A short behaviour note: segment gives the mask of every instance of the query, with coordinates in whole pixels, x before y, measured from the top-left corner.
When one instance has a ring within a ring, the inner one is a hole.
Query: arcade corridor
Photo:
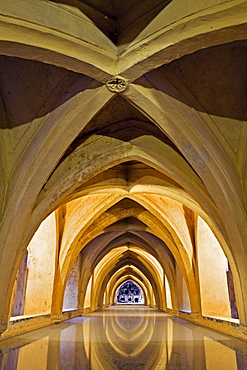
[[[150,369],[247,370],[247,33],[247,0],[0,0],[0,370],[111,370]]]
[[[61,369],[86,370],[108,370],[123,369],[127,370],[184,369],[213,370],[218,369],[225,370],[247,369],[247,350],[244,342],[171,316],[161,311],[145,306],[113,306],[109,308],[97,311],[91,314],[27,333],[2,342],[1,347],[2,352],[0,358],[0,370],[57,370]]]

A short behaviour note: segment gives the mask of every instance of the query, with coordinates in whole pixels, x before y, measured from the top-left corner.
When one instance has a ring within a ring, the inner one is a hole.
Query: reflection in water
[[[18,336],[1,342],[0,363],[0,370],[58,370],[62,369],[81,370],[144,369],[198,369],[202,370],[227,369],[231,370],[240,369],[247,369],[247,352],[246,343],[195,325],[168,315],[160,311],[143,306],[116,306],[105,310],[101,310],[92,314]]]

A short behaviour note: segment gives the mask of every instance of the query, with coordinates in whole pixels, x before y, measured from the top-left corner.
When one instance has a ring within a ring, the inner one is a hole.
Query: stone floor
[[[144,369],[191,369],[224,370],[247,369],[247,344],[243,341],[235,339],[171,316],[159,311],[143,306],[115,306],[83,317],[79,317],[62,323],[34,331],[0,342],[0,370],[57,370],[62,369],[79,370]]]

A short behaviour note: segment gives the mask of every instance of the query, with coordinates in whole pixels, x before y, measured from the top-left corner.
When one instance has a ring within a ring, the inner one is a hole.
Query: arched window
[[[142,292],[138,285],[131,281],[127,281],[121,285],[117,292],[116,299],[116,303],[119,304],[143,304],[144,300]]]

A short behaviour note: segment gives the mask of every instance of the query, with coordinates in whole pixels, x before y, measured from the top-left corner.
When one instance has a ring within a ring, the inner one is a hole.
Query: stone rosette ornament
[[[128,86],[128,80],[121,76],[117,75],[115,76],[114,76],[106,82],[106,86],[108,89],[110,91],[114,93],[121,93],[125,91]]]

